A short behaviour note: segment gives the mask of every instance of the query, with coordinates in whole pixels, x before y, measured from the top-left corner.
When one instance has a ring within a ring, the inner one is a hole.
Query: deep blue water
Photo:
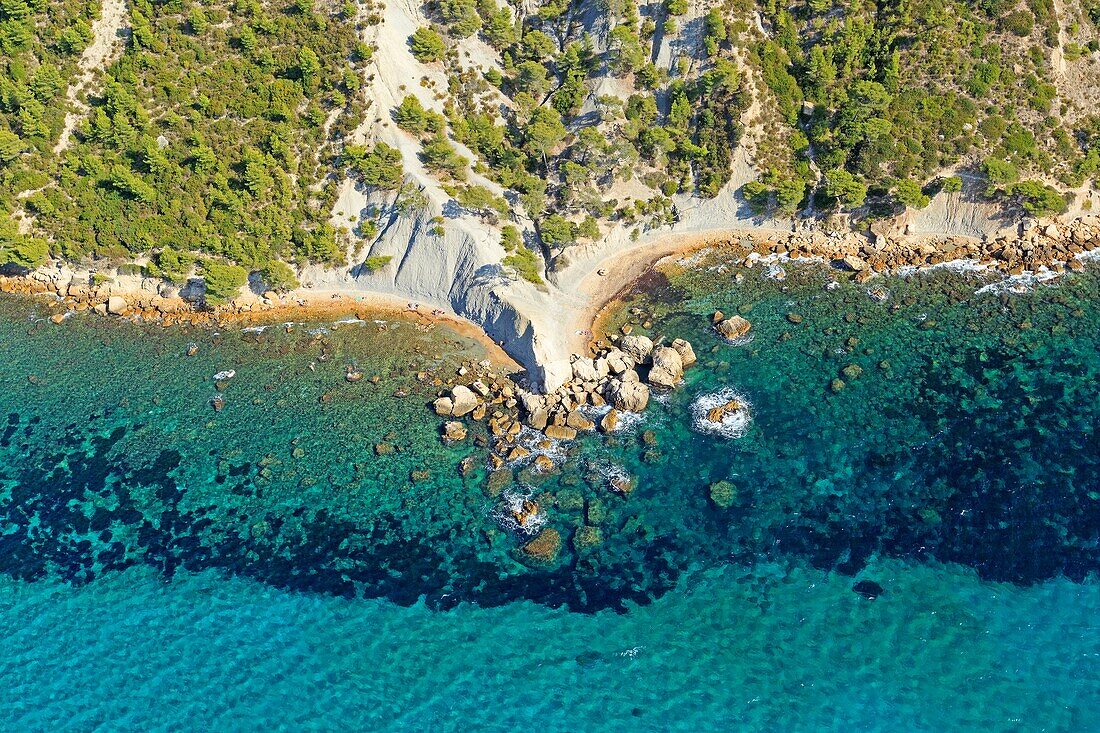
[[[475,440],[444,448],[418,369],[446,376],[478,347],[442,330],[424,334],[408,324],[321,324],[253,333],[156,330],[104,319],[75,318],[54,326],[26,302],[0,301],[0,643],[0,728],[7,730],[498,730],[849,730],[853,731],[1100,730],[1100,637],[1096,634],[1100,557],[1100,297],[1097,274],[1073,275],[1022,294],[983,291],[984,276],[939,271],[862,286],[840,282],[820,267],[787,265],[782,282],[750,269],[740,284],[717,258],[661,269],[615,320],[651,321],[654,335],[688,337],[701,357],[683,386],[622,433],[553,448],[557,471],[541,476],[522,464],[491,480]],[[525,564],[516,549],[523,542],[496,519],[502,500],[532,494],[565,541],[560,560],[548,568]],[[693,401],[731,389],[751,402],[753,420],[739,438],[705,434],[691,428]],[[713,309],[742,313],[755,324],[749,344],[720,343],[707,326]],[[210,408],[214,372],[234,368],[221,413]],[[623,470],[637,481],[628,498],[609,490],[608,477]],[[719,508],[708,495],[717,480],[733,484],[731,505]],[[348,364],[382,380],[346,383]],[[463,478],[457,464],[470,454],[479,468]]]

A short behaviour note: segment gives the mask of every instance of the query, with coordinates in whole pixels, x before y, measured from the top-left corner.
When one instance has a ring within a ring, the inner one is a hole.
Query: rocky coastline
[[[552,323],[562,333],[546,333],[547,327],[525,319],[520,308],[511,317],[512,327],[502,336],[498,322],[484,323],[478,314],[455,307],[456,323],[467,317],[497,358],[504,356],[500,348],[527,370],[531,386],[552,393],[574,378],[573,360],[598,356],[569,333],[589,329],[598,312],[661,255],[721,246],[734,248],[734,255],[746,259],[769,257],[823,260],[862,283],[878,275],[964,260],[1010,275],[1046,270],[1055,272],[1083,270],[1082,256],[1100,247],[1100,216],[1084,214],[1068,221],[1026,219],[983,238],[915,234],[904,216],[875,222],[866,233],[801,224],[786,232],[761,228],[701,233],[662,251],[659,238],[633,251],[625,251],[576,267],[589,270],[596,287],[580,294],[589,306],[578,311],[576,324],[568,316]],[[90,311],[109,316],[123,316],[160,324],[215,327],[234,322],[307,316],[321,310],[350,312],[383,310],[404,311],[397,293],[381,295],[359,289],[325,291],[331,303],[309,287],[285,293],[244,288],[238,296],[216,307],[205,304],[201,282],[191,281],[183,286],[133,273],[132,266],[90,268],[55,261],[33,271],[9,272],[0,278],[0,292],[50,296],[51,319],[60,323],[68,313]],[[549,273],[551,289],[541,295],[545,307],[575,308],[577,278],[566,273]],[[507,298],[499,297],[494,313],[508,307]],[[438,309],[430,311],[433,319],[447,314]],[[413,315],[428,316],[417,308]]]

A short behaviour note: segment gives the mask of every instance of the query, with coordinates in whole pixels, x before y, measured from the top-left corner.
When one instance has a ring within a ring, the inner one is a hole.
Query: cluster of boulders
[[[1017,225],[983,238],[916,234],[904,216],[876,221],[866,233],[843,230],[827,231],[820,228],[803,227],[781,237],[768,233],[750,233],[741,240],[742,247],[761,256],[777,254],[797,259],[806,257],[823,258],[853,273],[856,280],[862,282],[879,273],[885,273],[903,268],[935,265],[966,258],[1014,274],[1043,267],[1080,271],[1084,267],[1078,256],[1100,246],[1100,216],[1080,216],[1068,222],[1025,218]]]
[[[433,410],[440,416],[486,421],[494,443],[494,463],[498,465],[527,456],[529,452],[517,439],[525,427],[541,432],[549,439],[572,440],[580,433],[591,431],[614,432],[624,412],[636,413],[646,409],[652,393],[671,390],[683,380],[684,370],[696,362],[695,350],[687,340],[677,339],[666,345],[640,335],[625,335],[612,347],[602,349],[591,357],[575,355],[571,358],[571,378],[559,388],[547,394],[540,394],[520,388],[507,379],[475,379],[468,384],[456,384],[433,401]],[[450,442],[466,435],[453,420],[444,426],[444,439]],[[605,408],[595,421],[588,408]]]
[[[201,292],[193,294],[161,279],[116,273],[110,276],[100,273],[60,267],[52,269],[45,268],[18,276],[0,277],[0,292],[24,295],[54,295],[59,310],[51,319],[60,323],[68,312],[93,312],[101,315],[126,316],[148,321],[158,321],[168,325],[212,325],[228,318],[285,307],[285,299],[271,290],[260,296],[250,292],[216,308],[196,308],[201,302]]]

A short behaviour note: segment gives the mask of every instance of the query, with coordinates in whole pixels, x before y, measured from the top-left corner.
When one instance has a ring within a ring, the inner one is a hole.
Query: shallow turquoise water
[[[450,375],[458,358],[481,358],[475,346],[442,332],[424,334],[407,324],[313,325],[258,334],[158,331],[102,319],[74,319],[55,327],[25,303],[0,301],[0,572],[0,728],[15,730],[497,730],[536,725],[545,730],[692,730],[1071,731],[1100,729],[1100,583],[1100,444],[1100,279],[1092,272],[1023,295],[975,294],[984,280],[945,271],[883,282],[885,301],[847,282],[830,289],[827,270],[789,265],[781,283],[752,270],[736,285],[729,268],[707,260],[658,283],[658,296],[633,300],[656,334],[690,337],[701,357],[684,386],[614,440],[595,437],[553,451],[560,471],[544,477],[518,465],[509,491],[530,491],[566,541],[559,563],[537,568],[519,562],[517,538],[500,525],[485,467],[460,477],[459,460],[486,455],[474,442],[444,448],[416,370]],[[742,438],[705,435],[690,428],[692,401],[728,387],[751,401],[754,418]],[[711,335],[706,318],[715,307],[742,312],[755,323],[752,343],[728,346]],[[708,500],[708,485],[720,479],[735,484],[735,502],[723,510]],[[638,486],[628,498],[607,490],[611,469],[630,472]],[[237,370],[224,388],[226,409],[213,412],[214,372]],[[382,380],[348,384],[341,378],[349,363]],[[573,543],[578,527],[597,527],[600,544]]]

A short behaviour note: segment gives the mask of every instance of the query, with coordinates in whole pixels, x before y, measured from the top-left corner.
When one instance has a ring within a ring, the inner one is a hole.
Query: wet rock
[[[529,456],[531,452],[526,448],[522,446],[514,446],[507,456],[507,460],[510,462],[521,460]]]
[[[601,419],[599,425],[600,432],[609,433],[614,432],[618,427],[620,416],[618,410],[611,408]]]
[[[437,399],[433,402],[433,409],[436,414],[440,416],[451,416],[453,413],[453,402],[451,398],[445,396]]]
[[[536,430],[542,431],[547,427],[549,420],[549,413],[544,407],[540,407],[527,416],[527,425]]]
[[[566,421],[567,426],[578,431],[590,431],[595,429],[595,423],[589,419],[582,413],[578,410],[573,410],[568,415]]]
[[[572,440],[576,438],[577,430],[571,427],[558,425],[549,425],[544,431],[547,437],[556,440]]]
[[[451,389],[451,400],[453,405],[451,414],[456,417],[461,417],[471,412],[478,406],[479,402],[475,393],[467,387],[463,385],[457,385]]]
[[[185,353],[187,357],[192,357],[198,354],[199,350],[199,346],[196,344],[190,344],[187,348]]]
[[[536,457],[532,465],[535,470],[540,473],[547,474],[554,472],[556,468],[554,461],[544,454],[539,454]]]
[[[676,339],[671,342],[671,347],[680,355],[681,359],[682,367],[686,369],[697,362],[697,357],[691,344],[687,340],[681,339]]]
[[[652,359],[653,365],[648,376],[649,384],[662,389],[671,389],[683,378],[683,367],[682,360],[678,351],[670,347],[662,346],[654,349],[652,353]]]
[[[786,315],[786,319],[789,323],[797,325],[802,323],[804,319],[800,314],[795,313],[791,312]]]
[[[732,483],[723,480],[711,484],[708,490],[710,500],[718,507],[724,509],[728,508],[736,502],[736,489]]]
[[[464,425],[458,421],[448,421],[443,427],[443,440],[447,443],[455,443],[463,440],[467,437],[468,432]]]
[[[713,408],[707,412],[707,421],[714,423],[722,423],[726,417],[733,413],[746,409],[747,407],[741,400],[733,399],[726,403],[717,407]]]
[[[618,347],[623,353],[633,360],[634,364],[640,364],[645,363],[653,350],[653,344],[652,340],[645,336],[627,336],[620,340]]]
[[[716,310],[712,316],[712,325],[716,325],[723,321],[725,317],[724,313],[720,310]]]
[[[458,468],[459,475],[464,478],[466,478],[473,474],[477,466],[477,458],[472,455],[464,457],[459,463]]]
[[[364,374],[360,371],[355,370],[349,367],[346,371],[345,376],[345,380],[350,383],[355,383],[360,381],[364,378]]]
[[[215,412],[220,412],[224,409],[226,405],[226,399],[222,396],[219,395],[211,398],[210,403],[213,408]]]
[[[727,339],[733,340],[747,335],[751,329],[751,323],[746,319],[740,316],[736,315],[718,323],[715,328],[720,335]]]
[[[631,412],[641,412],[646,408],[650,394],[649,388],[638,381],[630,380],[625,378],[626,374],[634,374],[634,372],[625,372],[624,377],[611,382],[608,387],[608,398],[616,410]]]
[[[548,564],[554,562],[560,553],[562,542],[560,533],[555,528],[544,528],[531,540],[522,546],[521,551],[525,557],[538,563]]]
[[[50,318],[50,321],[55,324],[60,324],[64,322],[66,315],[62,313],[52,315]]]

